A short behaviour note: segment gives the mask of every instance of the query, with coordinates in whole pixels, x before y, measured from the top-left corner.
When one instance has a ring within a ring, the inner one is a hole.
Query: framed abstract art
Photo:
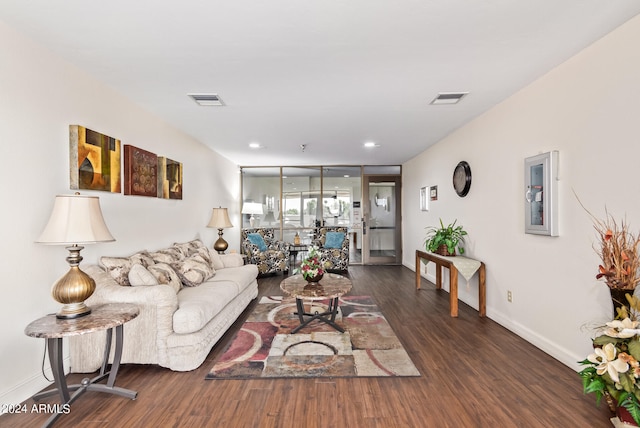
[[[170,159],[165,157],[158,157],[158,190],[157,197],[165,199],[182,199],[182,163]]]
[[[124,195],[132,195],[157,197],[158,169],[158,158],[156,154],[147,151],[130,145],[124,145]]]
[[[70,155],[70,189],[96,190],[107,191],[117,193],[121,192],[121,141],[79,125],[69,125]]]

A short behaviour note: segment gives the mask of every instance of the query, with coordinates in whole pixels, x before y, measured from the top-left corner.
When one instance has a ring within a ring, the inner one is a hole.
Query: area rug
[[[341,333],[325,323],[315,320],[295,334],[290,331],[300,324],[296,311],[295,300],[278,296],[261,297],[261,299],[227,349],[214,364],[205,379],[299,378],[322,377],[382,377],[421,376],[409,356],[372,298],[368,296],[346,296],[340,299],[336,323],[346,331]],[[305,302],[306,313],[321,313],[327,310],[328,301]]]

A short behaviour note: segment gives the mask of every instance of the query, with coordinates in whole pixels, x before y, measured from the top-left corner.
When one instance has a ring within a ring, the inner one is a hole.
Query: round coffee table
[[[340,297],[348,293],[352,289],[352,284],[350,280],[342,275],[330,273],[326,273],[318,283],[310,283],[305,280],[301,274],[294,275],[286,278],[281,282],[280,287],[283,292],[295,298],[298,318],[299,316],[300,324],[290,333],[294,334],[314,320],[318,320],[331,326],[340,332],[344,332],[344,329],[338,325],[335,321],[338,310],[338,301]],[[327,311],[320,313],[317,311],[313,313],[307,313],[304,309],[304,300],[312,301],[327,300],[328,298],[329,302]]]

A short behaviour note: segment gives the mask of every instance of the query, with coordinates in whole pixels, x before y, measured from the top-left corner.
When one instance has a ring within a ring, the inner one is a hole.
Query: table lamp
[[[84,247],[78,244],[88,244],[115,241],[105,224],[97,196],[88,196],[77,193],[73,195],[57,195],[54,204],[52,213],[44,230],[36,242],[51,245],[66,245],[70,255],[66,259],[71,269],[52,286],[52,295],[54,299],[64,305],[55,317],[62,319],[77,318],[89,314],[92,310],[83,303],[92,295],[95,289],[95,281],[80,269],[79,265],[83,258],[80,253]]]
[[[253,228],[255,224],[255,215],[262,215],[263,211],[262,204],[253,202],[245,202],[242,209],[242,214],[250,214],[250,226]]]
[[[228,243],[223,239],[223,229],[234,227],[230,221],[227,208],[220,208],[213,208],[212,215],[207,227],[216,228],[218,229],[218,240],[214,243],[213,247],[218,253],[223,254],[228,247]]]

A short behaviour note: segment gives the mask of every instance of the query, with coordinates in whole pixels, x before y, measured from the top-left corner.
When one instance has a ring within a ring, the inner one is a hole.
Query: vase
[[[630,426],[638,426],[638,425],[632,416],[626,408],[621,406],[618,406],[616,410],[616,415],[620,421]]]
[[[444,256],[455,256],[455,249],[453,253],[451,253],[448,251],[448,247],[446,245],[442,244],[436,249],[435,253]]]
[[[613,311],[614,319],[617,315],[617,308],[620,308],[624,306],[629,310],[629,304],[625,296],[627,294],[634,295],[634,290],[623,289],[617,288],[609,288],[612,302],[613,306]]]
[[[305,277],[305,280],[310,283],[316,283],[320,281],[323,277],[323,274],[321,274],[311,277]]]

